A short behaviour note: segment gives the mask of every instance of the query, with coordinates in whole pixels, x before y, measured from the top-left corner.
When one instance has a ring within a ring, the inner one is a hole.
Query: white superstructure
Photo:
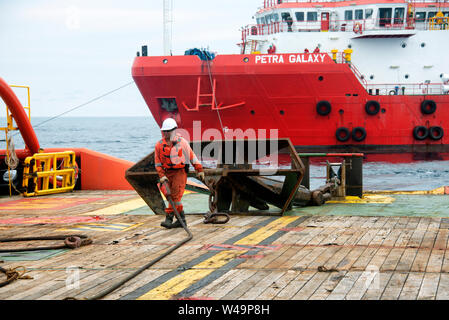
[[[307,2],[294,0],[265,0],[264,6],[254,15],[255,24],[249,25],[242,32],[242,53],[286,53],[318,50],[329,53],[333,50],[343,51],[348,48],[352,49],[352,63],[358,69],[367,89],[380,90],[380,94],[388,94],[393,86],[404,87],[408,94],[422,94],[432,89],[432,84],[437,84],[438,90],[449,88],[445,75],[449,73],[449,2],[389,0],[321,1],[312,0]]]

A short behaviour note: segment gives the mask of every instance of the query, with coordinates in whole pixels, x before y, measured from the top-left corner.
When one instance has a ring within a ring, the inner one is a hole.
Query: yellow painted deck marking
[[[105,223],[106,224],[92,223],[85,223],[87,224],[82,224],[76,225],[70,228],[63,228],[58,230],[61,231],[70,231],[77,230],[84,231],[82,230],[89,231],[121,231],[121,232],[129,230],[137,227],[141,225],[143,225],[143,223],[132,224],[130,223],[115,223],[111,224]]]
[[[374,194],[366,194],[361,198],[354,196],[347,196],[345,200],[332,200],[325,202],[327,203],[340,204],[355,204],[353,203],[362,204],[372,203],[381,204],[388,204],[392,203],[396,200],[395,198],[384,195]]]
[[[108,207],[82,214],[85,215],[94,216],[109,215],[116,215],[124,213],[129,211],[134,210],[147,205],[144,201],[143,199],[139,198],[137,199],[130,200],[117,204]]]
[[[272,222],[266,226],[261,228],[253,233],[242,239],[234,243],[237,245],[240,244],[245,244],[254,245],[259,243],[294,221],[300,217],[298,216],[288,216],[286,217],[282,217]]]
[[[146,202],[143,199],[139,198],[138,199],[134,199],[123,202],[100,209],[82,214],[83,215],[95,216],[108,215],[117,215],[121,214],[143,207],[147,206]],[[184,191],[184,195],[193,193],[195,192],[189,191]],[[162,194],[162,196],[165,201],[165,198]]]
[[[165,300],[169,299],[173,296],[178,294],[190,286],[226,264],[233,259],[250,250],[250,249],[246,250],[230,250],[222,251],[210,258],[194,266],[190,269],[172,278],[166,282],[143,295],[138,298],[138,300]],[[235,243],[236,244],[241,244],[256,245],[299,218],[299,216],[291,216],[287,217],[281,217]]]
[[[166,282],[150,291],[138,298],[138,300],[167,300],[190,286],[226,264],[231,260],[247,251],[234,251],[223,251],[206,260],[195,266],[190,270],[185,271],[179,275],[172,278]]]

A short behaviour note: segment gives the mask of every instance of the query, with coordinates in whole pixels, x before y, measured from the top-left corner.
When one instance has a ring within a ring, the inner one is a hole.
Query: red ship
[[[242,54],[232,55],[215,55],[203,50],[192,50],[181,56],[147,56],[144,51],[136,57],[132,69],[132,75],[152,114],[159,126],[166,117],[173,117],[191,140],[228,139],[277,135],[281,138],[289,137],[297,150],[304,153],[318,153],[341,152],[364,153],[367,161],[449,160],[449,141],[445,132],[449,132],[449,96],[446,91],[445,74],[438,74],[437,79],[442,78],[442,84],[426,81],[419,84],[410,83],[376,87],[367,77],[368,70],[358,70],[359,51],[346,48],[310,53],[284,51],[280,39],[277,46],[260,46],[270,35],[301,38],[301,23],[297,21],[299,33],[292,33],[290,14],[285,21],[254,27],[247,27],[250,36],[254,36],[252,41],[244,33],[242,45]],[[356,44],[361,48],[368,46],[367,41],[400,41],[426,33],[434,41],[447,34],[447,30],[418,30],[418,21],[407,19],[392,30],[382,17],[382,24],[372,22],[372,30],[364,29],[363,38]],[[264,9],[259,10],[259,15],[279,12],[284,17],[282,10],[298,7],[302,10],[314,3],[297,3],[290,1],[266,2]],[[350,37],[360,37],[360,30],[350,28]],[[403,6],[407,11],[407,2],[395,1],[390,5]],[[347,29],[337,28],[335,34],[348,34]],[[391,65],[382,75],[386,77],[394,69]],[[380,68],[381,63],[373,61],[372,68]],[[318,34],[331,34],[329,27]],[[319,2],[323,6],[332,6],[332,2]],[[359,6],[366,5],[368,1],[356,1]],[[367,28],[368,24],[365,20],[363,25]],[[254,51],[260,47],[262,52]]]

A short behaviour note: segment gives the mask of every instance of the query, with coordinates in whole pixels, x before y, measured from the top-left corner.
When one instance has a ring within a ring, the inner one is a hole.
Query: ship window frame
[[[427,13],[426,11],[419,11],[421,12],[416,12],[415,15],[415,22],[417,22],[422,23],[426,21]],[[424,15],[418,19],[418,15]]]
[[[274,22],[279,22],[279,14],[277,13],[273,13],[272,15],[272,19],[273,17],[274,19],[273,18]]]
[[[307,13],[307,22],[317,22],[318,20],[318,12],[316,11],[310,11],[308,12]]]
[[[404,23],[404,19],[405,9],[404,7],[396,7],[395,9],[394,7],[393,24],[398,25],[398,24],[402,24]],[[399,17],[397,17],[397,13],[400,12],[401,12]]]
[[[382,7],[384,8],[379,8],[379,26],[382,27],[386,27],[386,25],[390,25],[391,26],[393,15],[393,8],[391,7]],[[390,14],[385,17],[381,16],[381,12],[386,12]]]
[[[365,19],[368,19],[372,17],[374,12],[375,11],[371,8],[367,8],[369,9],[365,9]]]
[[[431,12],[428,12],[427,16],[427,20],[429,20],[434,17],[435,17],[438,12],[434,11],[429,11]]]
[[[304,11],[297,11],[299,12],[295,12],[295,15],[296,21],[300,22],[304,22],[305,20],[305,15]],[[302,20],[299,19],[298,14],[302,14]]]
[[[256,22],[258,26],[259,25],[262,24],[259,22],[261,22],[260,18],[256,18]]]
[[[266,24],[266,21],[264,16],[262,16],[261,19],[261,24],[264,25]]]
[[[344,20],[346,21],[350,21],[354,20],[353,17],[353,10],[345,10],[344,13]]]
[[[357,9],[355,10],[354,11],[354,20],[363,20],[364,18],[363,19],[364,15],[364,10],[362,9]],[[360,14],[361,12],[361,17],[358,16],[358,12]]]

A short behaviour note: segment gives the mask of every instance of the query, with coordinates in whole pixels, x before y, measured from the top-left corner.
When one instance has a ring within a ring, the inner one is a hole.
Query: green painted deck
[[[225,225],[203,225],[203,216],[194,213],[207,211],[207,196],[199,194],[187,194],[184,198],[188,225],[194,236],[192,240],[109,295],[104,299],[246,299],[250,300],[365,299],[449,299],[449,195],[384,194],[367,197],[367,203],[330,203],[320,207],[296,208],[283,217],[269,216],[235,216]],[[161,254],[186,236],[184,229],[167,230],[159,226],[162,216],[155,216],[133,191],[80,191],[73,193],[29,199],[18,197],[0,199],[0,238],[82,233],[92,238],[93,244],[76,249],[43,252],[13,253],[0,253],[0,264],[3,268],[26,267],[30,280],[20,279],[0,289],[0,299],[62,299],[66,297],[86,298],[95,295]],[[0,243],[0,248],[24,247],[25,243]],[[33,246],[60,244],[61,240],[30,243]],[[5,278],[0,273],[0,283]]]

